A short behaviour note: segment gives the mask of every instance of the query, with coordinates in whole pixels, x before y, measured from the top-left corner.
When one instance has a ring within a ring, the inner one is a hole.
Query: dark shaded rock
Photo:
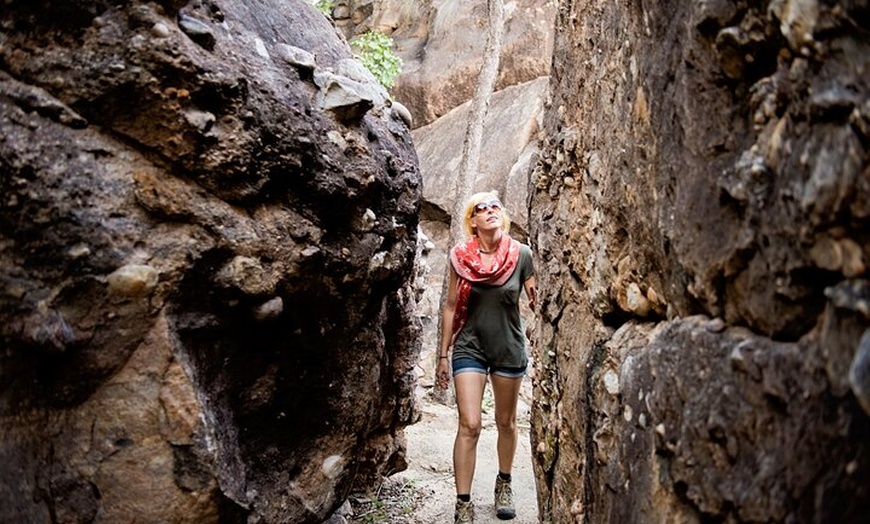
[[[347,76],[350,49],[324,17],[303,0],[273,0],[256,4],[212,1],[176,2],[117,4],[79,0],[44,10],[25,2],[6,2],[0,16],[4,39],[0,51],[0,430],[0,521],[9,522],[231,522],[320,522],[338,507],[355,481],[363,482],[403,466],[403,427],[416,419],[414,366],[419,345],[412,282],[421,181],[408,128],[393,117],[383,92],[363,78],[352,79],[373,94],[366,110],[342,121],[319,105],[311,71],[285,61],[280,46],[295,47],[317,57],[316,66]]]
[[[763,5],[718,1],[617,4],[610,2],[562,3],[558,16],[549,107],[543,123],[545,137],[533,175],[530,240],[539,259],[540,317],[535,330],[535,402],[531,419],[543,522],[861,522],[870,511],[870,456],[865,448],[870,419],[861,407],[862,380],[850,381],[850,370],[863,370],[862,338],[869,326],[865,295],[869,239],[866,209],[870,160],[863,116],[870,87],[870,49],[864,37],[866,3],[836,5],[786,0]]]
[[[49,485],[50,501],[46,501],[52,505],[52,512],[57,522],[72,523],[83,523],[93,522],[98,512],[100,494],[95,485],[71,473],[66,473],[51,478]]]
[[[870,416],[870,331],[865,331],[861,338],[849,371],[849,380],[852,391],[858,400],[865,412]]]

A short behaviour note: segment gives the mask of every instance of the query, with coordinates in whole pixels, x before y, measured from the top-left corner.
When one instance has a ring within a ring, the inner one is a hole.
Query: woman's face
[[[496,197],[487,198],[475,205],[472,211],[473,214],[471,218],[472,223],[478,231],[496,230],[502,228],[502,204]]]

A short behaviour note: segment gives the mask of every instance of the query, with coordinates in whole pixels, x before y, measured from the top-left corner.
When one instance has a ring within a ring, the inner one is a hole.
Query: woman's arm
[[[526,294],[529,299],[529,305],[534,312],[536,304],[536,281],[535,276],[530,276],[524,283],[524,287]]]
[[[449,385],[450,371],[450,362],[449,355],[453,329],[453,319],[457,301],[457,281],[458,277],[451,264],[449,266],[449,272],[447,290],[447,295],[442,312],[441,327],[441,337],[437,354],[438,362],[436,369],[436,379],[438,384],[442,389],[446,389]]]
[[[441,337],[438,356],[448,356],[453,328],[453,319],[457,302],[457,283],[458,275],[450,264],[448,278],[447,295],[442,312],[441,331]]]

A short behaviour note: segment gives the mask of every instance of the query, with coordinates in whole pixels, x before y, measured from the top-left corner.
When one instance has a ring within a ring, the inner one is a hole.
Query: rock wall
[[[396,98],[411,109],[416,126],[430,124],[473,97],[485,45],[487,23],[487,8],[485,0],[426,0],[409,2],[405,0],[337,0],[332,13],[336,24],[348,39],[370,30],[381,31],[394,39],[397,55],[403,60],[402,71],[392,91]],[[505,30],[498,77],[495,87],[497,91],[548,75],[552,51],[555,0],[518,0],[505,2]]]
[[[408,2],[404,0],[338,0],[331,12],[334,23],[349,40],[368,31],[380,31],[394,39],[395,52],[402,62],[402,70],[392,91],[393,97],[407,107],[412,116],[413,136],[425,182],[423,216],[425,220],[448,223],[455,198],[454,176],[461,157],[470,103],[483,57],[487,23],[485,1],[458,2],[451,0]],[[512,214],[520,238],[526,238],[528,230],[527,212],[529,164],[537,149],[543,103],[547,97],[547,81],[551,59],[555,5],[554,1],[522,0],[505,4],[506,26],[496,90],[490,104],[485,124],[483,153],[475,184],[476,190],[494,189],[501,192]]]
[[[331,14],[337,28],[349,39],[371,30],[383,32],[394,39],[395,51],[402,61],[402,71],[391,91],[395,99],[407,107],[413,118],[413,139],[418,153],[424,188],[421,212],[421,230],[431,242],[420,260],[427,268],[419,310],[423,331],[423,344],[419,370],[422,387],[433,387],[441,288],[445,274],[451,213],[455,196],[455,177],[461,157],[470,103],[483,57],[487,25],[485,0],[427,0],[410,2],[406,0],[337,0]],[[520,0],[505,2],[506,24],[496,91],[491,99],[485,124],[483,151],[474,190],[498,190],[511,213],[513,234],[525,242],[528,236],[528,181],[531,162],[537,152],[543,108],[548,92],[548,80],[554,31],[555,1]]]
[[[342,503],[352,484],[403,468],[403,427],[418,417],[413,394],[419,339],[413,284],[421,183],[409,128],[392,110],[387,95],[351,56],[347,44],[326,18],[303,0],[112,2],[80,0],[59,2],[6,1],[0,15],[0,402],[0,522],[320,522]]]
[[[545,142],[533,173],[531,241],[538,255],[541,301],[536,336],[533,440],[542,522],[860,522],[870,513],[870,454],[865,444],[870,436],[870,314],[867,263],[870,258],[870,58],[868,2],[771,1],[767,2],[562,2],[558,9],[550,103],[544,117]]]

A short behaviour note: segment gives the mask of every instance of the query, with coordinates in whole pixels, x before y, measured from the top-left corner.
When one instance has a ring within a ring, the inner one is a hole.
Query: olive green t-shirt
[[[526,347],[526,340],[519,311],[520,295],[527,279],[535,275],[531,249],[524,243],[521,247],[517,265],[509,279],[501,286],[493,286],[477,283],[473,283],[468,300],[468,317],[457,338],[453,350],[453,358],[462,357],[472,357],[492,366],[524,368],[528,362]]]

